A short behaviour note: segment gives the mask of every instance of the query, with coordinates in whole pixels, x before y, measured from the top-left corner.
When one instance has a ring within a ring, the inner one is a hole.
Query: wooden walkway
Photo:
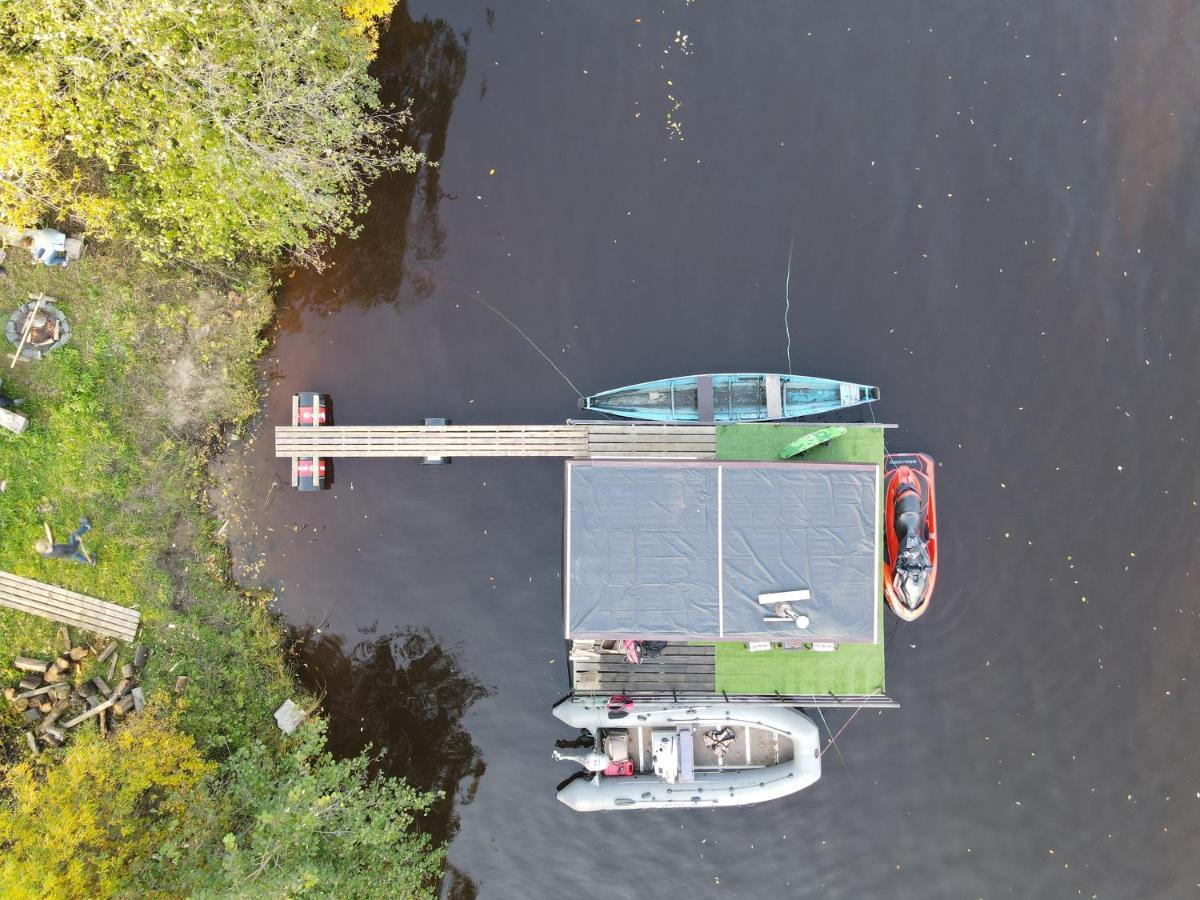
[[[715,459],[715,427],[711,425],[668,425],[653,423],[596,422],[548,425],[333,426],[280,426],[275,429],[276,457],[364,458],[385,457],[549,457],[582,459],[593,458],[632,458]]]
[[[131,642],[136,634],[140,620],[140,612],[59,587],[0,571],[0,606],[20,611],[103,635]]]
[[[715,649],[711,646],[691,646],[687,644],[669,644],[657,657],[646,657],[637,665],[629,663],[622,653],[573,651],[573,687],[576,692],[606,694],[620,693],[669,692],[712,694],[715,690]]]

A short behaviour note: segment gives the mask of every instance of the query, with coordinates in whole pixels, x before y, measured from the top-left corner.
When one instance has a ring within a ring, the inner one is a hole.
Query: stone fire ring
[[[43,299],[39,311],[39,315],[45,315],[51,323],[57,321],[59,325],[59,338],[52,343],[35,346],[31,342],[27,342],[20,355],[21,360],[38,361],[44,358],[47,353],[64,345],[71,339],[71,328],[64,314],[51,302]],[[20,343],[25,324],[37,301],[31,300],[21,306],[9,316],[5,326],[5,337],[15,347]]]

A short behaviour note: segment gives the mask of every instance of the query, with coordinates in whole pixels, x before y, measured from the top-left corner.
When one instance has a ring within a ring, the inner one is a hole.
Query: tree
[[[413,172],[423,158],[394,139],[408,112],[380,109],[377,84],[367,71],[383,4],[376,0],[348,0],[344,8],[325,0],[64,0],[55,4],[19,0],[0,8],[0,217],[19,227],[47,218],[77,220],[98,236],[122,235],[134,241],[149,258],[199,262],[229,261],[243,253],[269,256],[283,248],[300,260],[313,261],[334,236],[345,231],[365,204],[365,186],[384,169],[402,166]]]
[[[185,841],[196,822],[203,820],[208,801],[198,786],[215,767],[203,760],[191,737],[177,730],[170,718],[149,708],[131,718],[105,741],[93,730],[75,736],[60,761],[44,766],[28,761],[12,766],[5,774],[3,785],[7,798],[0,810],[0,881],[6,898],[16,899],[49,897],[74,898],[111,897],[129,877],[138,862],[172,840]]]
[[[178,865],[147,870],[141,884],[146,888],[201,898],[335,897],[347,900],[435,897],[445,850],[417,829],[419,821],[440,796],[416,791],[401,779],[368,775],[369,758],[363,754],[340,762],[325,750],[325,722],[314,718],[300,728],[281,752],[260,742],[239,751],[225,763],[210,788],[225,810],[223,830],[196,841],[198,849]]]

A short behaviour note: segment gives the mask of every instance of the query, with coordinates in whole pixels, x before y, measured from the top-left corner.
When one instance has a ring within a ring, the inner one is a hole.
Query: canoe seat
[[[698,422],[714,422],[714,408],[713,383],[711,375],[699,375],[696,379]]]
[[[777,420],[783,418],[783,408],[781,379],[778,374],[764,374],[763,379],[768,420]]]

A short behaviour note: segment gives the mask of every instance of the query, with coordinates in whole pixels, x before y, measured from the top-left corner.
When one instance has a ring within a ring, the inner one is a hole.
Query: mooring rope
[[[585,396],[553,360],[537,345],[535,341],[501,310],[492,304],[476,291],[468,295],[475,299],[494,313],[512,328],[532,346],[539,355],[550,365],[581,399]]]
[[[790,312],[790,278],[792,267],[792,262],[794,247],[794,237],[793,235],[789,248],[787,272],[785,280],[785,313],[784,317],[785,331],[787,340],[786,349],[788,368],[788,373],[793,374],[791,355]]]

